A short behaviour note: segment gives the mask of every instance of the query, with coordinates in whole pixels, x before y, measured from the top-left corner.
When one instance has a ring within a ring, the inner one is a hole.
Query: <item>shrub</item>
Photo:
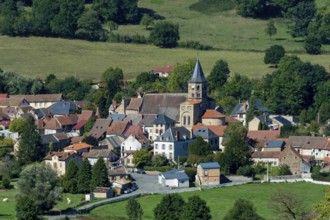
[[[253,167],[251,166],[245,166],[238,168],[238,169],[236,173],[239,175],[242,175],[248,177],[254,177],[256,173]]]
[[[305,40],[304,47],[307,53],[310,54],[320,54],[321,52],[321,48],[322,46],[320,37],[313,35],[308,35]]]
[[[184,48],[188,48],[200,50],[210,50],[215,49],[212,46],[208,45],[204,45],[202,44],[198,41],[194,41],[190,40],[192,41],[184,41],[179,43],[179,47]]]
[[[164,172],[168,171],[172,169],[172,167],[168,166],[157,167],[151,166],[144,166],[144,170],[147,171],[155,171]]]
[[[282,166],[281,164],[278,168],[277,175],[280,176],[290,175],[292,174],[288,165],[284,164]]]
[[[10,188],[10,181],[7,177],[3,177],[2,182],[2,188],[6,189]]]

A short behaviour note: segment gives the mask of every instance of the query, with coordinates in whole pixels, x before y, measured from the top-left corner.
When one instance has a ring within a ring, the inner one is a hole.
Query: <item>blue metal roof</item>
[[[185,172],[184,170],[180,169],[177,169],[173,170],[166,172],[160,174],[163,175],[165,179],[172,179],[185,180],[189,180],[189,178]]]
[[[281,116],[278,116],[273,118],[278,121],[284,125],[291,125],[291,122],[286,119],[285,118]]]
[[[204,169],[219,169],[220,167],[219,163],[215,162],[211,162],[207,163],[200,163],[200,166]]]

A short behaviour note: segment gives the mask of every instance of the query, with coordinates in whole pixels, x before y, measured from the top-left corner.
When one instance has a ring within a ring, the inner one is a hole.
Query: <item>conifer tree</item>
[[[91,187],[92,191],[95,187],[104,187],[108,186],[109,181],[108,178],[108,170],[103,159],[101,158],[99,158],[92,168],[92,174]]]
[[[91,190],[91,185],[92,171],[92,167],[90,164],[88,159],[85,159],[82,164],[78,173],[77,184],[78,192],[81,193],[89,193]]]
[[[74,161],[74,160],[71,159],[68,165],[68,167],[62,180],[62,184],[65,191],[71,193],[76,193],[78,192],[77,185],[78,169]]]
[[[28,120],[27,118],[24,128],[23,128],[19,142],[19,146],[18,150],[17,157],[19,164],[24,165],[30,164],[37,161],[41,161],[45,155],[46,151],[46,149],[42,146],[41,139],[41,138],[37,130],[33,119],[30,117]]]
[[[211,216],[209,207],[206,205],[206,201],[201,199],[199,196],[195,195],[196,196],[189,197],[188,201],[185,205],[181,217],[182,220],[209,220],[212,218]]]

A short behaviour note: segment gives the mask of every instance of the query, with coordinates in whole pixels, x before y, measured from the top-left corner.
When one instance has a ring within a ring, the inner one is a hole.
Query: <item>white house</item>
[[[147,138],[144,136],[140,134],[131,134],[121,145],[121,157],[124,158],[124,164],[130,166],[134,166],[133,162],[132,164],[133,158],[133,156],[134,152],[138,151],[148,146]]]
[[[87,158],[92,166],[93,165],[97,162],[97,161],[99,158],[103,158],[103,159],[107,165],[110,161],[111,162],[118,160],[118,158],[117,156],[112,150],[108,149],[93,149],[86,153],[83,153],[83,157]]]
[[[158,176],[158,183],[164,186],[166,186],[176,188],[188,188],[189,186],[189,178],[183,169],[177,169],[166,172],[160,173]]]
[[[281,151],[255,151],[257,152],[253,152],[252,156],[252,160],[253,160],[255,164],[262,162],[263,163],[268,164],[271,166],[278,166],[279,164],[279,158],[278,158],[281,153]]]
[[[183,127],[173,127],[168,129],[160,136],[155,139],[154,144],[154,155],[161,154],[165,155],[169,160],[175,160],[180,156],[187,156],[188,154],[188,145],[194,141],[194,139],[190,137],[190,131]]]

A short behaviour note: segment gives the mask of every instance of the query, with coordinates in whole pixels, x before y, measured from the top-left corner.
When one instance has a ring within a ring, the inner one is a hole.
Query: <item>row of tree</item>
[[[105,187],[109,186],[108,174],[108,170],[104,161],[102,158],[99,158],[95,164],[92,167],[88,159],[84,159],[79,170],[74,161],[75,160],[71,160],[68,165],[66,172],[62,178],[61,183],[63,187],[65,192],[74,194],[79,193],[89,193],[93,191],[97,187]]]
[[[31,35],[40,36],[51,36],[67,38],[77,38],[95,41],[103,41],[107,39],[107,33],[102,26],[105,23],[113,22],[121,24],[138,22],[140,18],[136,0],[94,0],[91,8],[85,8],[85,2],[82,0],[74,0],[70,1],[62,0],[57,1],[45,0],[32,0],[31,11],[25,10],[24,3],[20,1],[10,0],[4,0],[0,5],[0,10],[2,17],[0,24],[0,32],[5,35],[14,36],[27,36]]]

